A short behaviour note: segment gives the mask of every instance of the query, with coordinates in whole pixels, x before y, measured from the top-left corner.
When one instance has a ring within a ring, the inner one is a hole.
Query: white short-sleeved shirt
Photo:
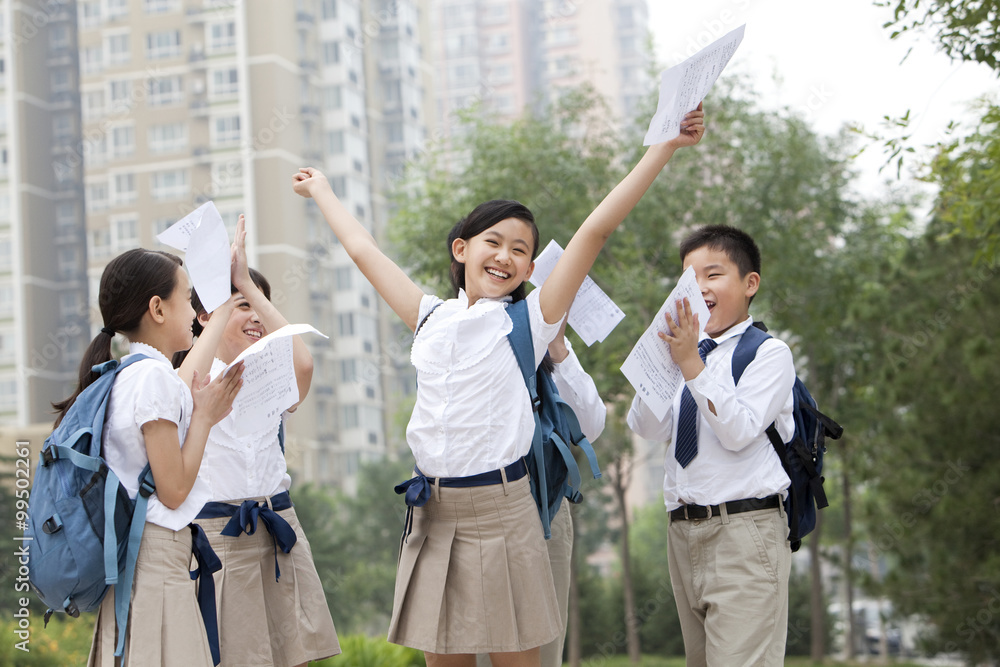
[[[785,343],[772,337],[762,343],[737,386],[732,375],[732,357],[740,337],[752,324],[750,317],[715,339],[719,346],[706,357],[706,368],[696,377],[686,383],[698,407],[698,454],[685,469],[680,466],[674,455],[677,425],[674,416],[679,410],[683,385],[678,391],[663,420],[659,420],[637,395],[634,400],[627,418],[629,426],[639,435],[649,440],[670,441],[665,458],[664,499],[668,511],[685,504],[713,505],[728,501],[786,493],[790,482],[764,430],[773,422],[780,437],[787,443],[794,431],[792,389],[796,375],[791,352]],[[709,400],[716,407],[716,414],[709,409]]]
[[[534,422],[529,396],[512,349],[506,337],[514,325],[505,310],[509,300],[481,299],[470,307],[466,293],[461,290],[457,298],[445,301],[431,295],[424,295],[419,307],[418,322],[423,322],[412,348],[411,359],[417,371],[417,399],[407,430],[407,439],[420,470],[427,476],[457,477],[474,475],[508,466],[529,451],[534,431]],[[558,332],[561,323],[545,324],[539,305],[539,289],[526,296],[536,364],[541,362],[549,343]]]
[[[131,497],[135,499],[138,489],[138,477],[149,461],[141,428],[144,424],[161,419],[175,423],[178,428],[178,443],[183,448],[193,409],[191,390],[179,377],[168,359],[156,349],[143,343],[129,343],[129,354],[123,360],[138,352],[151,358],[139,361],[120,371],[112,387],[102,439],[105,461],[119,478]],[[184,502],[174,511],[162,504],[155,493],[148,500],[146,521],[176,531],[190,523],[210,498],[208,486],[199,475]]]
[[[552,377],[561,397],[573,410],[579,422],[583,434],[592,442],[602,434],[605,425],[607,408],[600,396],[593,379],[583,368],[576,355],[569,340],[564,340],[569,355],[561,362],[554,363]]]
[[[237,435],[234,413],[230,413],[211,429],[199,476],[204,478],[210,489],[212,501],[240,500],[245,498],[268,497],[289,490],[291,481],[278,439],[282,417],[276,417],[271,425],[265,430],[243,436]],[[213,379],[226,368],[226,364],[216,358],[210,371]]]

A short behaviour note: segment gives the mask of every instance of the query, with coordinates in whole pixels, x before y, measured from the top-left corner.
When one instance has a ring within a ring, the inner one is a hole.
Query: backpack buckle
[[[536,413],[540,412],[542,402],[540,396],[535,396],[532,400],[532,410]]]
[[[42,463],[43,467],[46,467],[54,461],[59,460],[58,452],[54,446],[49,446],[42,451]]]
[[[155,485],[151,482],[144,480],[140,485],[138,492],[143,498],[149,498],[155,491]]]

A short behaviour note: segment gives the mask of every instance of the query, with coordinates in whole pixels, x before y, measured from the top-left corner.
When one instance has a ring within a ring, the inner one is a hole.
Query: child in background
[[[668,559],[671,582],[680,619],[688,666],[783,665],[787,630],[788,590],[791,556],[782,502],[790,481],[765,431],[773,422],[784,442],[790,440],[794,429],[792,390],[795,378],[792,356],[786,344],[773,337],[763,343],[736,386],[732,372],[732,355],[742,335],[753,323],[748,308],[760,285],[761,253],[750,235],[733,227],[713,224],[696,230],[683,240],[679,249],[684,268],[693,267],[710,315],[700,342],[698,320],[686,298],[678,307],[679,321],[666,317],[670,335],[661,334],[686,381],[662,421],[636,395],[627,419],[634,432],[649,440],[670,440],[665,462],[664,497],[669,516]]]
[[[200,473],[210,489],[210,500],[196,517],[223,565],[216,577],[216,594],[223,665],[270,665],[290,667],[340,654],[338,639],[308,541],[298,521],[289,495],[290,481],[279,435],[284,415],[275,416],[268,428],[248,435],[238,435],[234,413],[229,415],[212,428]],[[220,320],[226,322],[223,335],[215,349],[201,348],[184,357],[184,366],[215,376],[253,343],[288,323],[270,300],[270,285],[261,273],[247,267],[245,219],[241,214],[236,231],[232,288],[235,306],[229,315],[206,314],[196,293],[191,297],[197,314],[196,332]],[[309,391],[313,368],[312,358],[300,336],[293,337],[293,360],[300,401],[286,412],[294,412]],[[241,517],[251,517],[250,522],[240,525]]]
[[[168,357],[191,346],[193,318],[188,279],[177,256],[135,248],[113,259],[104,270],[100,286],[99,303],[104,325],[88,348],[81,363],[79,387],[71,397],[55,405],[60,421],[82,390],[94,380],[91,366],[111,360],[111,341],[117,331],[129,339],[129,355],[140,354],[150,357],[134,363],[116,376],[107,410],[102,446],[104,458],[134,500],[138,490],[138,477],[148,462],[157,488],[148,501],[145,526],[135,568],[130,615],[124,640],[123,664],[174,667],[210,667],[213,663],[205,625],[196,598],[196,583],[189,574],[194,532],[188,527],[206,499],[207,488],[197,476],[210,428],[228,413],[242,382],[242,364],[210,384],[205,376],[194,374],[189,388],[173,370]],[[88,665],[114,666],[117,641],[113,588],[106,594],[98,616]],[[216,345],[223,331],[219,325],[206,333],[204,345]],[[232,299],[218,309],[227,315],[234,308]]]
[[[513,325],[506,311],[508,301],[526,299],[536,359],[540,362],[578,290],[606,240],[642,196],[678,147],[696,145],[704,131],[702,108],[686,116],[678,138],[649,148],[638,164],[583,223],[543,286],[525,297],[523,283],[531,274],[539,236],[531,212],[518,202],[494,200],[480,205],[469,214],[452,246],[451,276],[459,297],[446,302],[425,293],[379,249],[372,236],[340,203],[323,174],[314,169],[302,169],[292,178],[295,192],[314,199],[346,251],[379,293],[412,331],[423,324],[410,355],[418,373],[417,398],[406,436],[416,459],[417,473],[406,493],[412,512],[401,547],[389,641],[424,650],[428,667],[474,665],[476,653],[489,653],[494,666],[539,666],[539,647],[559,637],[561,623],[537,509],[530,491],[523,457],[530,448],[534,426],[528,392],[506,335]]]

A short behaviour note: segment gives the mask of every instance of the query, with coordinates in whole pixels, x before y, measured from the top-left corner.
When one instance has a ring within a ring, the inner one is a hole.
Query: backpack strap
[[[573,410],[559,394],[557,388],[555,394],[558,398],[558,405],[570,428],[572,443],[577,446],[584,452],[587,457],[591,470],[594,479],[600,479],[602,475],[598,464],[597,457],[592,445],[589,440],[582,431],[578,418]],[[575,458],[573,458],[573,464],[571,467],[567,461],[568,468],[572,471],[576,469],[579,478],[578,468],[575,463]],[[574,488],[580,488],[575,484],[573,484]]]
[[[135,566],[144,528],[148,499],[155,491],[155,487],[150,466],[148,462],[138,477],[139,486],[129,532],[125,565],[120,584],[115,586],[115,611],[118,630],[118,643],[116,648],[115,655],[120,657],[123,653],[130,603],[131,592],[134,575]]]
[[[758,349],[762,343],[772,337],[765,331],[755,325],[749,327],[741,336],[734,351],[732,361],[732,369],[734,384],[738,384],[745,370],[754,359]]]
[[[540,480],[546,479],[545,462],[540,421],[539,417],[540,401],[538,392],[534,351],[526,300],[522,300],[509,305],[506,310],[513,323],[512,329],[507,337],[519,366],[530,397],[534,420],[534,430],[532,445]],[[541,518],[546,539],[551,538],[548,492],[545,484],[533,484],[537,488],[541,509]]]

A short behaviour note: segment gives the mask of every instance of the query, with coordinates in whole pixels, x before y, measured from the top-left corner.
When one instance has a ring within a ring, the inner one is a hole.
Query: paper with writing
[[[570,308],[568,323],[588,347],[594,343],[603,341],[626,315],[588,275],[580,288]],[[537,287],[541,286],[548,277],[564,251],[556,241],[552,240],[535,260],[535,268],[529,281]]]
[[[671,356],[668,344],[659,337],[660,332],[669,333],[665,318],[667,312],[675,323],[678,317],[676,302],[687,297],[693,313],[698,315],[699,329],[703,332],[710,315],[696,280],[693,268],[689,267],[682,275],[650,325],[638,341],[621,367],[623,373],[635,389],[638,395],[658,419],[662,420],[684,380],[683,374]]]
[[[186,253],[185,264],[191,277],[192,285],[206,310],[209,314],[231,297],[230,273],[231,255],[229,238],[223,221],[213,202],[208,201],[157,236],[160,242]]]
[[[745,23],[704,48],[683,62],[662,72],[657,110],[651,120],[644,142],[646,146],[671,140],[679,135],[681,122],[687,113],[695,109],[708,93],[742,41],[745,29]]]
[[[299,396],[293,360],[293,336],[308,333],[313,333],[325,336],[308,324],[289,324],[257,341],[237,357],[223,372],[227,371],[241,359],[244,363],[243,384],[233,403],[233,411],[237,434],[242,436],[267,428],[275,418],[299,401]]]

